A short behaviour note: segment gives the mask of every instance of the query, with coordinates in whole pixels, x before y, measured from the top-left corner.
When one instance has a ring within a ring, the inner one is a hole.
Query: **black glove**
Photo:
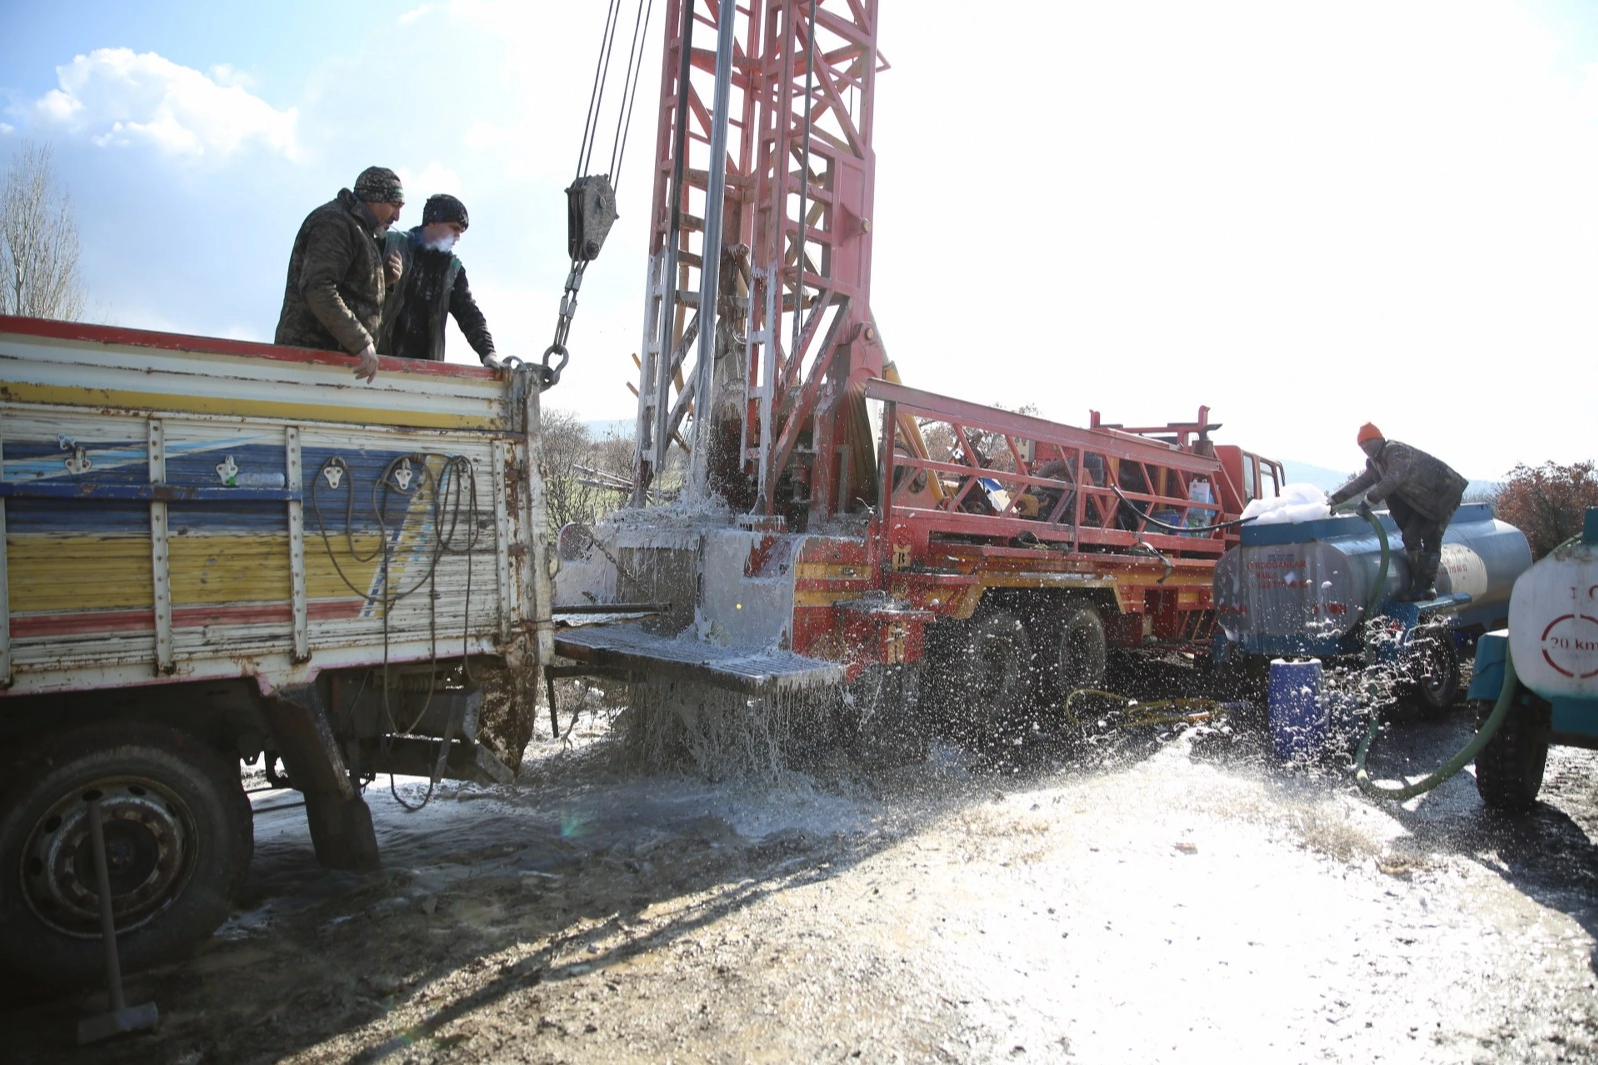
[[[1370,518],[1372,511],[1371,506],[1367,500],[1361,499],[1356,508],[1356,513],[1362,518]]]

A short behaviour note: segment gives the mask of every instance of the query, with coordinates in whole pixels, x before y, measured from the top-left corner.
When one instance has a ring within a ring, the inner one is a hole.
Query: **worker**
[[[486,321],[471,292],[464,267],[452,251],[470,224],[464,202],[449,194],[435,194],[425,201],[422,224],[405,233],[391,233],[387,239],[388,249],[403,256],[404,280],[384,307],[384,323],[378,347],[381,354],[443,362],[445,355],[445,327],[447,316],[452,314],[463,335],[485,366],[499,366]]]
[[[342,189],[332,201],[313,210],[302,223],[293,246],[275,343],[334,351],[342,350],[357,356],[356,378],[368,381],[375,379],[378,367],[376,344],[385,297],[402,277],[403,259],[399,254],[384,255],[384,239],[390,225],[398,219],[404,203],[403,183],[391,169],[373,166],[361,171],[352,189]]]
[[[1409,572],[1409,583],[1399,600],[1420,601],[1436,598],[1434,583],[1440,563],[1442,535],[1461,502],[1468,480],[1434,456],[1399,441],[1385,439],[1375,424],[1367,423],[1358,430],[1357,442],[1367,457],[1366,470],[1326,497],[1333,508],[1363,492],[1361,511],[1384,500],[1401,533]]]

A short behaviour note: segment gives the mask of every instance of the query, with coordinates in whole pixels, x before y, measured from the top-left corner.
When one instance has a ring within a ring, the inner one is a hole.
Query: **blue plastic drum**
[[[1328,730],[1328,709],[1321,699],[1322,663],[1317,659],[1294,662],[1277,659],[1270,662],[1267,692],[1268,717],[1277,756],[1284,760],[1314,756],[1325,743]]]

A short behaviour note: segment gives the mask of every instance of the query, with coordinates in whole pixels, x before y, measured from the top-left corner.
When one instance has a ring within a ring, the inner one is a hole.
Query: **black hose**
[[[1113,483],[1109,486],[1116,496],[1140,518],[1148,524],[1176,533],[1206,532],[1237,527],[1256,521],[1254,517],[1242,518],[1200,526],[1178,526],[1167,523],[1153,517],[1148,513],[1142,510]],[[1203,504],[1207,510],[1212,504]]]

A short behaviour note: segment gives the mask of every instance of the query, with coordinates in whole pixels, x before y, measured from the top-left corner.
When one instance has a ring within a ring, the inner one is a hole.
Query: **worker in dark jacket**
[[[1363,492],[1365,504],[1387,503],[1388,510],[1401,531],[1410,578],[1408,588],[1399,598],[1410,602],[1435,598],[1434,582],[1440,564],[1442,535],[1461,502],[1468,480],[1440,460],[1410,445],[1384,438],[1377,427],[1367,422],[1357,433],[1357,442],[1367,456],[1366,470],[1329,496],[1327,501],[1334,507]]]
[[[391,233],[387,239],[389,251],[402,255],[404,279],[384,308],[384,324],[378,347],[381,354],[443,362],[445,355],[445,328],[447,316],[452,314],[463,335],[485,366],[499,366],[485,317],[473,298],[463,265],[451,251],[470,223],[463,201],[448,194],[430,196],[424,205],[422,225],[402,234]]]
[[[403,267],[402,256],[384,254],[384,238],[390,224],[398,219],[405,198],[400,180],[392,170],[373,166],[359,174],[353,190],[341,189],[336,198],[311,212],[303,222],[294,243],[275,343],[344,352],[358,356],[357,378],[374,380],[378,365],[376,349],[382,310],[389,288],[401,279]]]

